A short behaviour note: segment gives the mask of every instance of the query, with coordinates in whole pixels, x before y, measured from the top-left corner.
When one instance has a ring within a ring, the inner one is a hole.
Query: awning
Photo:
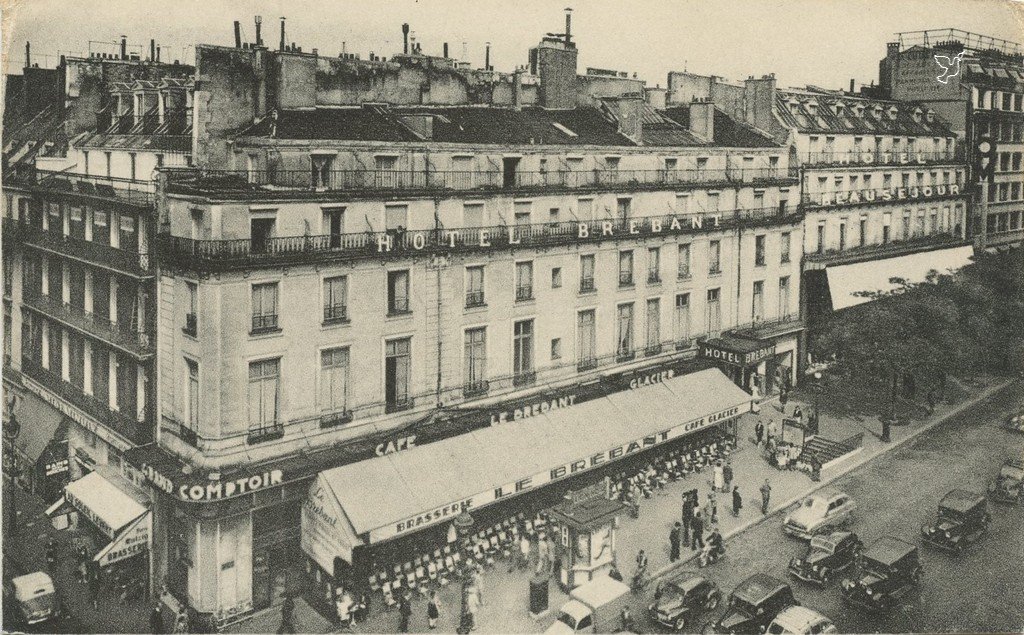
[[[303,511],[302,546],[326,571],[332,571],[334,556],[350,557],[353,546],[384,541],[453,519],[465,509],[477,509],[502,499],[532,490],[748,412],[751,397],[715,368],[535,415],[527,419],[480,429],[449,439],[321,472],[312,485]]]
[[[890,291],[898,287],[889,280],[898,276],[912,283],[924,282],[928,273],[933,270],[943,273],[958,269],[970,263],[974,248],[970,246],[961,246],[883,259],[826,268],[833,310],[839,310],[868,302],[870,298],[855,294],[862,292]]]
[[[18,404],[14,412],[18,422],[20,431],[14,442],[18,452],[29,459],[33,464],[38,461],[46,448],[54,439],[60,440],[66,438],[67,428],[63,414],[30,392],[26,391],[19,395]]]

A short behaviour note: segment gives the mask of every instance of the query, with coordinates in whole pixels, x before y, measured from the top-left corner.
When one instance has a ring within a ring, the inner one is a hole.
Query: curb
[[[877,453],[866,457],[862,455],[858,461],[847,464],[834,474],[815,483],[813,487],[795,496],[791,497],[761,516],[749,521],[723,534],[723,542],[756,526],[805,497],[828,486],[835,481],[874,459],[899,447],[927,431],[945,422],[968,408],[988,399],[1013,384],[1016,380],[1011,378],[988,388],[983,392],[971,399],[962,402],[946,413],[914,430],[905,437],[890,443]],[[698,557],[699,551],[693,553],[652,573],[648,584],[672,572]]]

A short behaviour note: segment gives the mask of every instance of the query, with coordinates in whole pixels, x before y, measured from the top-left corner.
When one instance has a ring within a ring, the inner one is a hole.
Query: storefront
[[[302,548],[324,577],[336,576],[340,560],[353,571],[348,575],[357,580],[401,550],[391,544],[427,531],[436,536],[446,536],[454,518],[464,511],[483,516],[493,506],[524,501],[556,485],[580,482],[603,469],[614,469],[633,457],[735,420],[750,409],[750,397],[715,368],[687,375],[640,379],[635,388],[581,403],[537,409],[507,425],[498,424],[446,440],[321,472],[311,486],[302,514]],[[433,546],[444,547],[446,540],[440,537]]]
[[[798,339],[792,332],[774,336],[756,337],[731,333],[699,343],[698,352],[700,357],[715,363],[736,385],[753,394],[755,386],[760,397],[776,394],[784,387],[788,389],[795,385],[796,375],[795,363]]]
[[[5,407],[3,471],[25,490],[36,494],[47,503],[51,503],[60,497],[69,477],[68,446],[68,422],[62,414],[28,391],[22,391],[16,394],[12,392],[13,401]]]

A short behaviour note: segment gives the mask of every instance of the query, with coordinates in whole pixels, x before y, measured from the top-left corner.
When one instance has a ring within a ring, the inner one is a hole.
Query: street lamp
[[[462,576],[460,626],[458,633],[469,633],[468,614],[468,596],[471,577],[471,563],[473,552],[470,539],[475,522],[469,511],[464,511],[454,519],[453,524],[456,530],[462,555],[463,568]]]
[[[814,413],[815,429],[814,431],[817,435],[818,420],[820,413],[820,404],[821,394],[823,391],[823,374],[819,371],[814,371],[815,385],[814,389],[815,397],[815,404]]]

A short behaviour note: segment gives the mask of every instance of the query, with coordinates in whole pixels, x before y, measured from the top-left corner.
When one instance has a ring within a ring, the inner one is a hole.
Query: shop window
[[[385,412],[392,412],[407,409],[412,406],[411,383],[411,338],[401,338],[385,341]]]
[[[534,346],[533,342],[534,332],[534,321],[530,319],[515,322],[513,332],[513,382],[516,386],[531,384],[535,381],[534,360]]]
[[[249,366],[248,397],[249,427],[249,443],[283,436],[283,428],[279,421],[280,371],[280,358],[251,362]]]
[[[349,362],[350,354],[349,347],[339,347],[320,351],[319,403],[321,418],[321,427],[331,426],[350,421],[351,415],[348,404],[349,390]]]
[[[398,271],[390,271],[387,275],[387,298],[388,302],[387,307],[389,316],[402,315],[410,313],[410,274],[409,270],[400,270]]]
[[[323,279],[323,324],[335,324],[348,322],[347,307],[347,276],[334,276]]]
[[[596,311],[592,309],[578,312],[577,320],[577,368],[581,371],[593,368],[597,366],[596,347]]]
[[[486,375],[487,354],[486,347],[486,327],[466,329],[464,336],[464,396],[468,397],[484,394],[489,390]]]
[[[618,306],[617,311],[616,338],[616,358],[619,362],[631,360],[635,356],[634,347],[634,307],[632,303],[626,303]]]

